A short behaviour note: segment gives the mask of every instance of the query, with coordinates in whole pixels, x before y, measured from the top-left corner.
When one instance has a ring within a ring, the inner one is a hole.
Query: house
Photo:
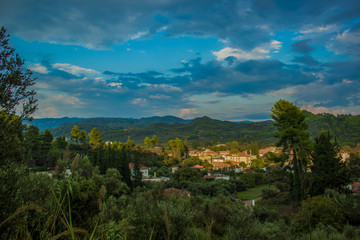
[[[212,162],[224,162],[224,158],[214,158],[213,157]]]
[[[236,173],[238,173],[243,172],[243,168],[237,165],[233,165],[229,167],[228,168],[228,169],[235,172]]]
[[[256,156],[253,156],[248,154],[244,152],[240,152],[242,153],[236,153],[225,155],[225,161],[230,161],[239,163],[240,162],[244,162],[248,165],[250,165],[252,159],[256,158]]]
[[[141,166],[140,169],[141,174],[142,172],[142,176],[147,178],[148,176],[149,178],[149,168],[145,166]],[[135,176],[134,168],[134,164],[133,163],[129,163],[129,168],[131,172],[131,176]]]
[[[168,188],[164,189],[164,195],[172,195],[170,194],[184,195],[189,197],[193,194],[189,191],[184,190],[171,187],[172,188]]]
[[[213,169],[217,170],[219,169],[228,168],[228,167],[232,165],[229,165],[231,164],[218,162],[214,162],[212,163]]]
[[[149,177],[149,168],[145,166],[141,166],[143,167],[140,167],[140,172],[141,172],[143,177]]]
[[[267,152],[278,153],[283,149],[279,147],[266,147],[268,148],[260,149],[259,152],[259,156],[261,156],[261,157],[265,155],[263,154],[269,153]]]
[[[225,155],[229,155],[230,153],[230,151],[219,151],[219,154],[223,157],[225,157]]]

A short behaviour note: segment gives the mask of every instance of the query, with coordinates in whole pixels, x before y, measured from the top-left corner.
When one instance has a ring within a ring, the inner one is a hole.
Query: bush
[[[312,231],[312,230],[316,228],[317,224],[321,223],[325,225],[329,225],[339,230],[343,228],[344,217],[339,207],[335,204],[333,200],[322,196],[316,196],[302,202],[300,210],[295,219],[294,224],[294,230],[298,232],[303,232],[308,233]]]

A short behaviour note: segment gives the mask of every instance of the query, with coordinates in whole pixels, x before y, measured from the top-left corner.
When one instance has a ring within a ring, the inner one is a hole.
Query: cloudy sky
[[[38,0],[2,0],[0,4],[0,25],[5,26],[11,37],[11,42],[38,79],[35,87],[40,106],[34,117],[139,117],[172,115],[187,118],[203,116],[232,121],[268,119],[271,107],[277,99],[285,99],[315,113],[326,112],[336,114],[348,113],[360,115],[360,0],[304,0],[300,1],[278,0],[196,0],[101,0],[64,0],[60,1]]]

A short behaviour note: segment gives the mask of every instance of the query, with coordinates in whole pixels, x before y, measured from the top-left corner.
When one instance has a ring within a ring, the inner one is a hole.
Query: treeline
[[[136,144],[141,144],[144,138],[148,136],[157,135],[161,140],[161,144],[177,137],[183,139],[188,138],[189,142],[197,142],[203,144],[204,142],[219,143],[229,142],[235,140],[244,143],[253,141],[257,141],[262,144],[271,144],[276,142],[274,135],[276,131],[272,121],[257,122],[249,123],[237,123],[217,120],[206,117],[197,118],[189,122],[176,118],[165,117],[163,118],[150,118],[151,120],[138,120],[130,119],[127,121],[124,119],[109,119],[105,118],[87,119],[51,130],[55,136],[60,136],[64,134],[69,137],[70,131],[75,124],[84,130],[89,131],[95,127],[102,133],[102,136],[105,141],[120,141],[124,142],[129,136]],[[335,116],[331,114],[313,114],[307,111],[303,111],[309,126],[308,130],[312,138],[318,136],[322,130],[329,131],[332,135],[336,136],[341,145],[349,145],[353,148],[360,140],[358,133],[360,129],[360,116],[346,115],[341,115]]]

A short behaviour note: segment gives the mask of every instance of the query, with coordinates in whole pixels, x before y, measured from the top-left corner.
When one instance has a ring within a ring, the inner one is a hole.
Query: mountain
[[[51,129],[59,127],[59,126],[73,123],[74,123],[84,119],[82,118],[74,118],[65,117],[61,118],[42,118],[34,119],[31,121],[24,121],[25,124],[29,125],[33,125],[39,128],[41,131],[47,129]]]
[[[51,131],[54,136],[59,136],[63,134],[70,137],[70,132],[74,125],[77,125],[79,129],[89,132],[95,127],[101,132],[124,130],[122,129],[140,128],[145,127],[153,123],[185,123],[190,121],[186,120],[176,117],[172,116],[165,116],[161,117],[157,116],[153,116],[155,117],[150,117],[137,119],[129,118],[90,118],[82,119],[76,122],[70,123],[72,124],[66,123],[60,125]]]
[[[236,140],[243,142],[257,141],[263,144],[271,144],[276,142],[277,140],[274,136],[277,131],[271,120],[260,122],[235,122],[216,120],[205,116],[191,120],[186,120],[171,116],[166,116],[162,117],[152,117],[137,119],[115,118],[94,118],[82,119],[75,123],[65,123],[56,128],[51,130],[54,136],[59,136],[63,134],[70,136],[71,129],[76,124],[82,130],[89,132],[95,127],[100,131],[103,141],[119,141],[124,142],[129,137],[138,144],[143,144],[144,138],[157,135],[160,142],[164,143],[177,137],[183,139],[187,138],[190,141],[206,142],[210,141],[214,143],[219,142],[223,143]],[[318,136],[322,130],[328,131],[338,139],[339,143],[353,146],[360,141],[360,116],[344,115],[335,116],[330,114],[313,114],[307,111],[303,111],[309,126],[308,132],[312,138]]]

